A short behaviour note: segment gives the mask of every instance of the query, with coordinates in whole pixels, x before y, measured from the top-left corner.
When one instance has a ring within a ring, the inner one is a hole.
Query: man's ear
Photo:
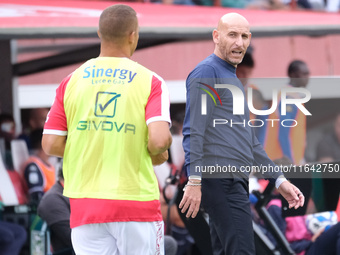
[[[249,38],[248,43],[247,49],[250,45],[251,39],[252,34],[250,32],[249,35],[248,40]]]
[[[219,31],[215,29],[214,29],[212,34],[214,43],[217,44],[219,41]]]
[[[133,44],[135,42],[136,38],[136,31],[134,31],[130,33],[129,38],[129,43]]]
[[[98,36],[101,40],[101,35],[99,30],[98,28],[97,33]]]

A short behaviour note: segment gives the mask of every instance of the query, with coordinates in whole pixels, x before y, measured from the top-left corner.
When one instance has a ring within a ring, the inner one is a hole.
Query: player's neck
[[[129,45],[119,47],[117,46],[107,45],[102,45],[99,57],[123,57],[130,58],[131,56],[131,50],[129,46]]]

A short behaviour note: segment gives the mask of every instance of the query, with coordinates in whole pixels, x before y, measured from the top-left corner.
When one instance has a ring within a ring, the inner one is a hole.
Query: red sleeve
[[[163,79],[157,75],[155,73],[152,78],[151,90],[145,110],[145,118],[147,125],[152,122],[157,121],[165,121],[171,123],[170,116],[170,110],[169,112],[170,106],[169,93],[166,85]]]
[[[56,92],[56,96],[51,108],[47,116],[47,118],[44,127],[44,134],[64,135],[63,136],[67,135],[67,122],[64,107],[64,96],[67,85],[72,75],[71,73],[70,75],[65,78],[61,83],[57,89]]]

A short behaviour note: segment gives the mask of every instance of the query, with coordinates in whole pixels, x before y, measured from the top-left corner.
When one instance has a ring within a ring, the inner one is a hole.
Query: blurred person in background
[[[73,252],[72,244],[71,239],[70,216],[70,205],[69,198],[63,196],[64,179],[63,175],[62,168],[58,172],[58,180],[43,196],[39,204],[38,209],[38,214],[48,225],[50,229],[51,233],[51,242],[54,252],[59,252],[63,251],[68,254],[72,254]]]
[[[312,233],[308,228],[306,221],[306,215],[291,217],[282,217],[282,205],[280,199],[273,199],[267,204],[267,209],[272,218],[286,238],[295,253],[301,255],[340,255],[340,222],[334,225],[328,225],[320,228],[316,233]],[[275,246],[277,243],[274,237],[269,233],[266,234]]]
[[[2,155],[3,156],[5,165],[7,170],[13,170],[13,165],[11,153],[11,141],[16,138],[16,133],[15,129],[16,127],[14,119],[12,115],[5,113],[1,114],[0,115],[0,139],[2,143],[1,147],[0,148]]]
[[[18,137],[18,139],[24,139],[26,143],[29,150],[33,149],[31,144],[30,137],[30,133],[34,130],[39,129],[43,129],[47,116],[49,109],[47,108],[32,108],[28,112],[24,112],[27,114],[26,119],[24,117],[26,116],[23,116],[23,132]]]
[[[340,161],[340,112],[338,112],[335,118],[335,120],[331,132],[325,134],[320,141],[317,147],[317,161],[321,162],[325,162]]]
[[[15,122],[13,116],[9,114],[5,114],[5,113],[0,115],[0,137],[4,139],[5,143],[5,148],[6,150],[10,150],[11,146],[11,142],[15,137]]]
[[[284,4],[286,6],[293,5],[294,9],[296,7],[302,9],[312,9],[312,6],[309,0],[280,0],[282,4]],[[293,3],[291,2],[294,1]]]
[[[251,78],[253,71],[255,67],[255,62],[251,53],[247,51],[245,54],[243,59],[241,63],[237,66],[236,73],[237,78],[240,80],[243,85],[245,90],[249,87],[256,88],[257,88],[255,85],[251,84],[248,83],[250,78]]]
[[[320,141],[317,147],[316,158],[318,162],[327,163],[333,164],[333,162],[340,162],[340,111],[336,115],[334,123],[331,131],[325,134]],[[320,186],[318,192],[315,192],[314,195],[317,202],[316,204],[319,211],[324,210],[335,210],[339,202],[340,183],[340,179],[335,177],[331,178],[323,178],[321,182],[317,180],[313,180]]]
[[[275,137],[270,139],[270,144],[266,150],[272,160],[281,158],[284,156],[288,157],[295,165],[299,165],[305,163],[304,155],[306,144],[306,115],[294,104],[288,104],[286,108],[286,115],[284,115],[278,110],[277,110],[268,118],[273,119],[279,119],[280,121],[270,127],[271,131]],[[306,62],[299,60],[294,60],[289,64],[287,72],[289,79],[289,83],[285,88],[293,87],[296,88],[306,88],[309,81],[310,72]],[[296,92],[292,93],[288,92],[286,98],[301,98],[301,94]],[[279,100],[277,109],[281,108],[281,101]],[[287,121],[286,125],[281,125],[282,121]],[[297,126],[293,124],[297,122]]]
[[[28,190],[29,202],[35,209],[39,203],[44,193],[50,189],[55,183],[56,179],[55,167],[49,162],[49,157],[43,150],[41,145],[43,129],[39,128],[40,129],[33,130],[29,136],[32,148],[33,155],[30,156],[28,160],[24,163],[22,173]]]
[[[254,9],[255,9],[275,10],[280,9],[290,9],[279,0],[241,0],[237,1],[231,0],[195,0],[201,5],[216,6],[220,6],[233,8]]]
[[[24,227],[21,226],[17,224],[0,220],[0,255],[19,255],[20,252],[27,239],[27,233]]]

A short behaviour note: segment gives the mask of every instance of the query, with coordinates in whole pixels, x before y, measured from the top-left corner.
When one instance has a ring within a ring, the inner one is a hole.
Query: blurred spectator
[[[333,128],[331,132],[324,135],[324,136],[319,143],[317,147],[317,161],[322,162],[331,162],[333,161],[340,160],[340,111],[336,116]]]
[[[13,140],[15,137],[15,122],[13,116],[9,114],[1,114],[0,117],[0,137],[4,139],[5,143],[5,146],[6,150],[10,150],[10,146],[11,140]]]
[[[251,77],[252,73],[255,66],[255,62],[251,53],[247,51],[241,63],[237,65],[236,71],[236,75],[243,85],[245,90],[246,95],[248,96],[247,92],[248,88],[252,88],[252,100],[254,108],[258,110],[267,109],[267,105],[264,99],[262,94],[258,88],[255,84],[251,84],[250,85],[249,80]],[[268,116],[256,116],[251,112],[250,113],[250,120],[259,118],[260,117],[260,120]]]
[[[259,9],[274,10],[285,9],[289,9],[289,7],[282,3],[281,0],[253,0],[249,2],[249,4],[245,7],[248,9]]]
[[[245,89],[249,87],[249,86],[248,82],[251,77],[255,64],[252,54],[248,52],[246,52],[241,63],[239,64],[238,65],[236,69],[236,74],[239,79],[242,83]]]
[[[246,95],[248,96],[247,92],[248,88],[252,88],[252,104],[255,109],[260,110],[264,110],[269,108],[261,92],[255,84],[249,83],[249,79],[251,78],[252,73],[255,66],[255,62],[253,58],[251,53],[247,51],[241,63],[237,65],[236,71],[236,75],[243,85],[245,90]],[[260,127],[254,127],[255,134],[262,146],[265,148],[264,142],[267,134],[267,130],[268,123],[266,120],[268,117],[268,115],[256,115],[250,112],[250,120],[258,119],[263,121],[263,125],[261,126],[257,123],[251,122],[256,126]]]
[[[287,5],[286,7],[280,0],[237,0],[239,1],[231,0],[199,0],[198,4],[212,6],[212,5],[216,6],[220,6],[234,8],[238,8],[257,9],[287,9]]]
[[[37,206],[41,198],[46,191],[50,189],[55,182],[55,168],[49,162],[49,156],[42,150],[41,143],[43,129],[37,129],[32,131],[30,135],[30,139],[33,151],[33,155],[25,162],[23,169],[23,175],[28,189],[30,205]]]
[[[281,111],[281,102],[279,97],[278,102],[277,110],[268,116],[256,116],[256,119],[260,119],[265,123],[257,132],[257,138],[263,146],[269,158],[273,160],[281,158],[285,156],[289,158],[295,165],[299,165],[305,162],[304,156],[306,141],[306,117],[296,105],[290,103],[286,108],[286,115],[283,115]],[[289,83],[285,88],[296,87],[305,88],[309,81],[309,70],[307,65],[304,61],[296,60],[290,63],[288,69]],[[263,109],[268,109],[268,106],[260,96],[254,91],[253,97],[257,99],[259,105],[262,105]],[[298,93],[293,93],[289,92],[286,96],[288,98],[299,98],[302,96]],[[276,122],[265,121],[266,118],[273,120],[280,120]],[[286,123],[282,126],[282,121]]]
[[[237,1],[231,0],[200,0],[200,5],[215,6],[219,6],[235,8],[245,8],[248,4],[251,1],[247,0],[241,0]]]
[[[5,150],[3,153],[2,151],[5,163],[7,169],[11,170],[13,169],[13,165],[11,155],[11,142],[15,137],[16,136],[15,129],[15,122],[13,116],[9,114],[3,113],[4,114],[0,114],[0,139],[2,139],[4,143]]]
[[[335,177],[335,175],[331,178],[324,178],[321,180],[314,180],[314,185],[318,187],[317,192],[314,192],[314,195],[316,202],[317,207],[319,211],[324,210],[334,210],[339,202],[340,183],[340,179]],[[332,131],[324,136],[319,143],[317,147],[317,161],[325,163],[329,162],[340,161],[340,111],[336,116],[334,124]]]
[[[172,117],[172,121],[171,132],[173,135],[177,135],[182,136],[182,132],[183,122],[185,114],[185,111],[183,110],[181,110]]]
[[[23,125],[24,125],[22,134],[20,134],[18,138],[26,141],[29,150],[33,149],[32,148],[31,143],[29,138],[29,134],[34,130],[39,129],[43,129],[49,110],[48,108],[34,108],[29,110],[28,114],[28,118],[25,120],[23,120]]]
[[[150,0],[150,2],[155,3],[161,3],[167,5],[172,5],[170,4],[179,5],[193,5],[200,4],[194,1],[201,1],[199,0]]]
[[[26,241],[27,235],[27,233],[25,229],[21,226],[13,223],[2,221],[0,219],[0,255],[18,255]]]
[[[45,193],[40,202],[38,208],[38,214],[48,225],[50,229],[51,233],[51,242],[54,252],[66,251],[69,250],[69,254],[72,254],[73,250],[71,240],[70,215],[70,205],[69,198],[63,196],[63,192],[64,180],[62,169],[60,169],[58,173],[58,180],[52,187],[52,188]]]
[[[312,9],[312,6],[309,0],[281,0],[283,4],[287,5],[288,7],[288,5],[293,6],[294,9],[295,7],[295,6],[299,8],[306,9]]]
[[[255,109],[260,110],[268,109],[267,103],[264,99],[262,94],[258,88],[255,84],[249,83],[249,79],[251,78],[255,64],[252,53],[252,48],[248,48],[247,52],[245,54],[241,63],[237,65],[236,71],[236,75],[241,82],[244,88],[246,95],[248,101],[248,88],[252,88],[252,104]],[[264,121],[268,118],[268,115],[256,115],[249,111],[250,116],[250,120],[254,126],[255,135],[258,139],[262,146],[264,147],[264,142],[266,134],[268,122]],[[250,193],[253,189],[258,189],[259,187],[257,177],[260,177],[255,173],[251,173],[249,177],[249,189]],[[261,127],[258,122],[253,120],[263,120],[263,124]]]
[[[298,254],[313,255],[340,255],[340,223],[330,227],[330,226],[320,229],[317,233],[313,234],[307,229],[306,222],[305,220],[306,216],[302,216],[288,217],[284,218],[282,217],[281,200],[275,199],[270,201],[268,205],[268,211],[279,228],[286,238],[294,252]],[[268,236],[274,244],[276,243],[274,238],[269,234]]]
[[[306,141],[306,117],[303,112],[300,111],[296,105],[291,104],[286,107],[286,115],[282,115],[281,110],[278,117],[273,116],[273,119],[280,119],[280,123],[286,120],[295,120],[296,126],[293,125],[293,122],[290,122],[284,126],[282,125],[275,125],[278,133],[278,140],[276,146],[269,147],[268,149],[272,151],[271,159],[276,159],[281,158],[284,156],[288,157],[294,164],[299,165],[304,163],[304,156]],[[306,63],[300,60],[295,60],[290,63],[288,69],[289,83],[288,87],[296,87],[305,88],[309,81],[310,72]],[[298,93],[289,93],[286,98],[298,98],[302,96]],[[281,109],[281,102],[279,102],[278,109]]]
[[[292,9],[300,8],[301,9],[308,9],[316,11],[339,12],[340,2],[340,0],[300,0],[296,1],[288,0],[281,0],[284,5],[288,6]]]
[[[309,2],[312,8],[312,10],[318,11],[322,11],[326,10],[326,1],[322,0],[309,0]],[[332,2],[333,0],[327,0],[327,2]],[[339,0],[334,0],[336,1],[337,1]]]

